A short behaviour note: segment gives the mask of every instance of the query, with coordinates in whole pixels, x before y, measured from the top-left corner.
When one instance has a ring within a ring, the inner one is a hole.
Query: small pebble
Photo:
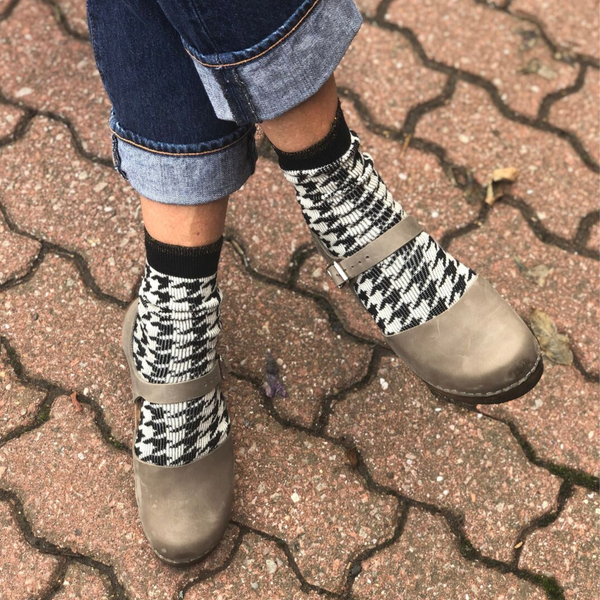
[[[266,568],[268,573],[272,575],[276,572],[278,568],[276,563],[272,560],[267,558],[266,563]]]

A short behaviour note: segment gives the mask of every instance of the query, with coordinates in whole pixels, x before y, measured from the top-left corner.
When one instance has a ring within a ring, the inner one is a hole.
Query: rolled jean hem
[[[281,28],[282,35],[278,37],[276,31],[269,39],[275,40],[266,49],[264,42],[246,50],[229,54],[203,55],[182,38],[183,46],[192,59],[218,118],[239,123],[257,123],[276,118],[315,94],[325,83],[333,73],[362,25],[362,16],[353,0],[317,0],[308,9],[301,7],[302,13],[293,27],[286,23]]]
[[[237,191],[254,172],[257,158],[257,152],[254,137],[255,127],[250,125],[235,139],[226,139],[189,145],[177,145],[154,142],[146,146],[139,143],[139,136],[130,133],[126,138],[111,112],[110,118],[114,169],[138,192],[148,199],[167,204],[190,205],[202,204],[217,200]],[[164,146],[180,150],[176,152],[156,149]]]

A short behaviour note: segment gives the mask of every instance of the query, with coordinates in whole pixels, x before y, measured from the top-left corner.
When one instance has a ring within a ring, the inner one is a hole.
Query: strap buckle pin
[[[332,278],[334,282],[338,288],[342,288],[350,279],[347,274],[345,270],[341,267],[337,261],[335,261],[327,267],[326,271]]]

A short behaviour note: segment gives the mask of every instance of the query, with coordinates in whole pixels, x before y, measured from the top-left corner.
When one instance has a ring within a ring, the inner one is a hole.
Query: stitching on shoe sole
[[[493,396],[513,389],[526,381],[533,373],[539,364],[542,357],[539,353],[532,369],[523,377],[523,378],[512,384],[504,388],[492,392],[482,393],[470,393],[457,390],[443,388],[436,386],[432,386],[443,392],[451,393],[467,397],[479,397],[484,398]]]

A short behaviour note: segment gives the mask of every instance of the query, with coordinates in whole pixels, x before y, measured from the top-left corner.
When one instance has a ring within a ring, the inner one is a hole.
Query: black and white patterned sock
[[[132,349],[136,367],[142,378],[152,383],[173,383],[187,381],[209,372],[217,360],[216,349],[217,338],[221,330],[220,306],[221,294],[217,281],[217,271],[223,236],[216,242],[204,246],[188,247],[166,244],[155,239],[145,229],[146,262],[144,274],[139,290],[138,313],[134,324]],[[230,426],[226,403],[220,384],[206,395],[182,403],[165,405],[142,401],[141,414],[133,451],[140,460],[162,466],[172,466],[190,463],[218,447],[228,437]]]
[[[276,149],[284,175],[294,186],[307,225],[319,238],[331,254],[339,258],[345,258],[359,250],[404,218],[406,214],[401,205],[395,201],[374,167],[372,156],[359,150],[360,141],[356,133],[348,129],[340,105],[333,125],[327,136],[312,148],[296,153],[287,153]],[[417,237],[356,278],[354,288],[360,300],[385,335],[392,335],[421,324],[444,312],[462,296],[475,277],[475,273],[443,250],[427,232],[421,232]]]

